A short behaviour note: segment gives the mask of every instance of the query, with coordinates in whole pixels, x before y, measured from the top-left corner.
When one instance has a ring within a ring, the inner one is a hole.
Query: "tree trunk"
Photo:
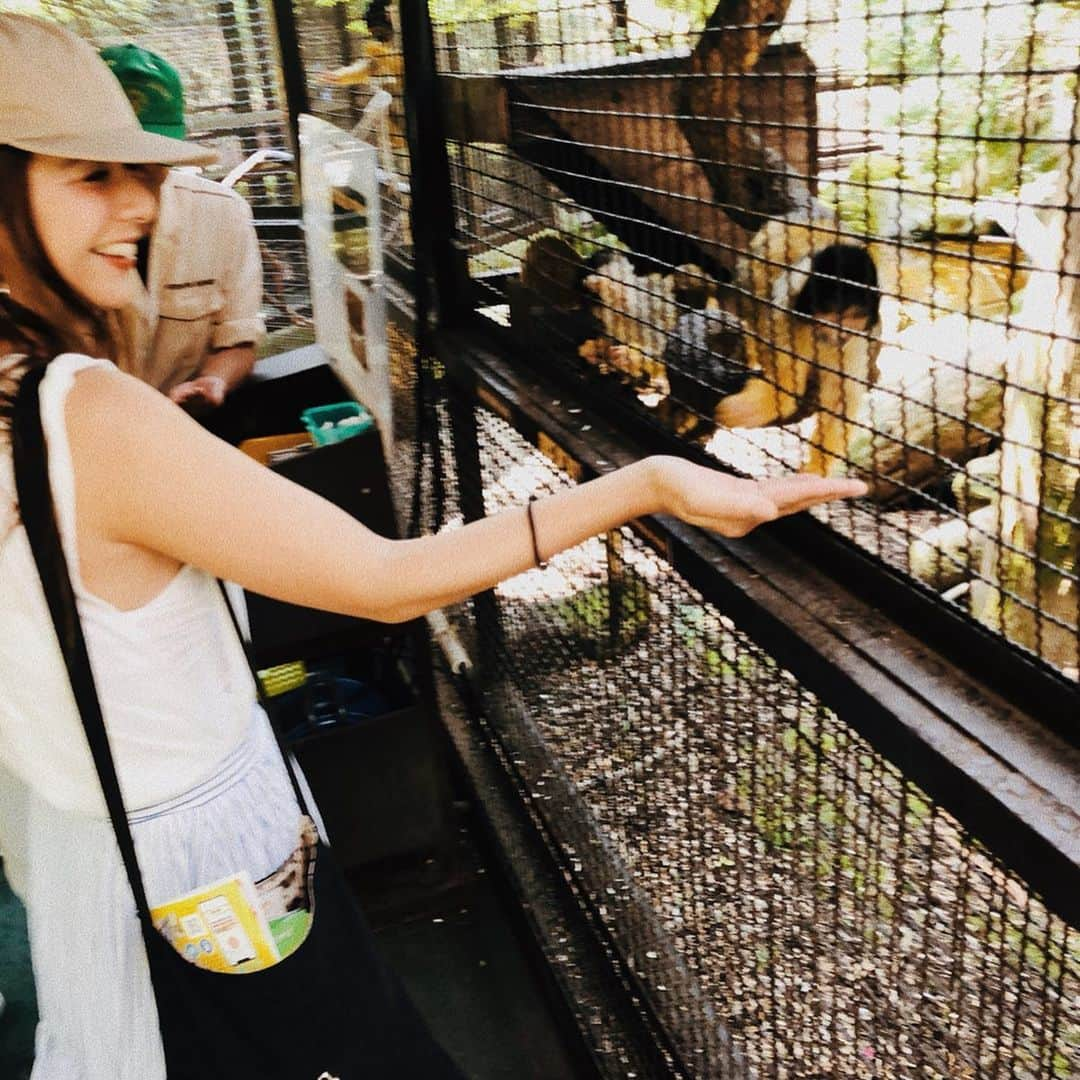
[[[1080,162],[1080,147],[1073,147],[1071,168],[1062,169],[1057,218],[1046,225],[1032,213],[1017,223],[1017,236],[1035,266],[1016,323],[1023,327],[1006,367],[1001,486],[996,538],[984,551],[980,579],[972,585],[972,610],[977,617],[1019,645],[1073,676],[1080,674],[1080,614],[1075,576],[1080,565],[1080,418],[1075,402],[1080,394],[1080,362],[1075,340],[1080,330]]]
[[[683,80],[677,98],[679,124],[713,191],[714,198],[734,221],[753,233],[770,218],[809,218],[816,203],[807,182],[790,167],[785,156],[766,147],[758,133],[744,122],[748,109],[741,100],[745,79],[735,77],[748,74],[755,67],[770,36],[783,22],[790,0],[719,0],[691,55],[688,78]]]

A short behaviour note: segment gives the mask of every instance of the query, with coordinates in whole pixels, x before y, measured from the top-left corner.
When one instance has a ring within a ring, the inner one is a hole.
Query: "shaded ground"
[[[967,833],[625,531],[613,575],[608,572],[611,547],[594,540],[500,587],[503,641],[472,642],[477,655],[497,655],[508,678],[498,703],[503,728],[580,881],[602,913],[688,1060],[705,1055],[699,1076],[709,1076],[707,1033],[713,1015],[727,1023],[761,1077],[923,1080],[1015,1078],[1061,1080],[1080,1073],[1080,932],[1054,918]],[[484,415],[481,450],[488,510],[524,502],[530,494],[566,481],[502,422]],[[612,622],[611,584],[624,597]]]

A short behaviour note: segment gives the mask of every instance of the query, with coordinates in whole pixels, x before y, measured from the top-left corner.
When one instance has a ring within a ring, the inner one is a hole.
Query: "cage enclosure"
[[[436,0],[423,4],[240,0],[112,6],[75,1],[40,5],[100,44],[132,39],[169,57],[191,86],[194,130],[225,148],[222,174],[267,149],[237,185],[254,206],[263,242],[267,305],[283,348],[315,336],[301,235],[293,124],[306,112],[373,144],[389,318],[385,330],[394,441],[385,462],[402,531],[446,529],[661,450],[754,478],[799,470],[866,478],[869,496],[728,542],[658,517],[609,533],[444,613],[473,670],[438,662],[440,714],[469,790],[597,1074],[607,1077],[950,1078],[1062,1080],[1080,1073],[1080,599],[1080,138],[1080,26],[1072,0],[976,0],[923,5],[877,0]]]

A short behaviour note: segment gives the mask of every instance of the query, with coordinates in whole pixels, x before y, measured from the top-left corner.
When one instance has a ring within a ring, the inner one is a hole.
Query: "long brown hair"
[[[117,348],[111,325],[105,313],[87,302],[65,282],[49,260],[37,232],[31,213],[27,176],[30,153],[8,146],[0,146],[0,358],[20,353],[28,359],[21,369],[46,363],[61,352],[91,352],[113,356]],[[0,419],[6,419],[11,407],[13,390],[7,378],[0,382]],[[16,282],[25,302],[16,301],[7,290]]]

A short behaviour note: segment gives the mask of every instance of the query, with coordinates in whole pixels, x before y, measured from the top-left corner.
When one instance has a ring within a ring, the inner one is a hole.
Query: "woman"
[[[144,133],[117,83],[90,47],[59,28],[25,17],[0,14],[0,276],[8,292],[0,311],[5,417],[26,372],[47,366],[40,390],[52,501],[150,908],[241,870],[255,882],[271,876],[298,851],[301,811],[214,581],[215,576],[287,601],[390,622],[406,620],[479,592],[552,554],[640,515],[667,513],[730,536],[828,499],[862,494],[861,483],[804,478],[757,482],[734,479],[674,458],[652,457],[580,487],[444,534],[399,542],[378,537],[337,508],[269,471],[209,435],[166,398],[116,369],[110,317],[137,288],[136,245],[152,225],[164,165],[207,159],[206,150]],[[54,635],[15,494],[7,423],[0,444],[0,713],[0,843],[13,886],[25,901],[40,1004],[34,1080],[163,1080],[166,1074],[159,1015],[129,886]]]

